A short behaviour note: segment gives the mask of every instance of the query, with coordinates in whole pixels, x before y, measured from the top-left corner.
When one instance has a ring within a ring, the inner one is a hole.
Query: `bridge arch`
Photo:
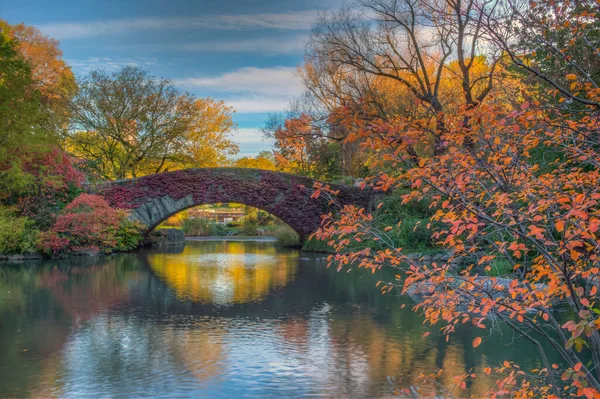
[[[290,225],[304,240],[320,226],[320,216],[330,210],[330,206],[325,198],[310,199],[315,180],[300,176],[279,172],[257,169],[235,168],[194,168],[124,180],[115,181],[98,188],[97,193],[105,197],[112,206],[129,210],[131,217],[146,226],[145,233],[149,232],[169,217],[194,206],[216,203],[242,203],[268,212]],[[353,204],[365,207],[371,207],[371,192],[354,187],[331,185],[334,189],[339,190],[338,200],[342,205]]]

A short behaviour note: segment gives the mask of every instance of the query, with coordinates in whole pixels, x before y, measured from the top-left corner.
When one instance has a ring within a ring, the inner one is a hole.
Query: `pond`
[[[482,369],[510,359],[530,368],[538,367],[537,352],[503,328],[490,334],[487,330],[462,328],[447,342],[436,327],[422,325],[422,319],[410,309],[415,303],[408,297],[382,296],[374,285],[381,277],[359,269],[348,273],[326,268],[325,255],[276,248],[271,241],[189,241],[185,247],[142,251],[98,259],[50,261],[0,266],[0,397],[244,397],[389,397],[397,390],[418,389],[425,395],[485,397],[495,378],[484,376]],[[472,369],[480,376],[463,390],[456,388],[452,377]],[[433,373],[442,367],[445,371],[437,382],[423,383],[418,380],[419,373]],[[478,349],[470,347],[474,337],[484,335],[484,341]]]

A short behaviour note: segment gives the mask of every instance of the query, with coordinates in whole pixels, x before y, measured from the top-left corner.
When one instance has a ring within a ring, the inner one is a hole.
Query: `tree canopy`
[[[126,67],[112,74],[101,71],[95,71],[79,81],[79,90],[70,103],[72,114],[70,131],[66,143],[68,149],[75,155],[86,160],[88,168],[102,177],[119,179],[139,176],[194,166],[214,166],[224,163],[229,157],[237,152],[237,147],[229,138],[230,131],[235,127],[232,121],[232,110],[221,102],[216,102],[211,99],[197,99],[189,94],[178,91],[168,79],[156,79],[138,67]]]

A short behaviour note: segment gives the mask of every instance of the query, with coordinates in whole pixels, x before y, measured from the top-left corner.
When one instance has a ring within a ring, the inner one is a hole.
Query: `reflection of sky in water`
[[[182,328],[169,325],[156,325],[134,317],[103,315],[74,333],[62,352],[60,387],[54,394],[71,397],[70,393],[77,392],[73,397],[122,397],[143,396],[150,392],[155,396],[167,397],[171,394],[199,396],[269,396],[275,393],[288,397],[296,397],[328,392],[333,395],[342,393],[341,387],[350,381],[354,393],[366,392],[369,384],[367,355],[359,348],[342,348],[330,331],[328,305],[324,304],[306,316],[307,333],[300,342],[290,343],[282,333],[285,322],[274,320],[223,319],[200,319]],[[347,370],[341,371],[338,364],[343,359],[352,361]]]
[[[484,397],[496,378],[484,376],[483,367],[494,366],[505,360],[516,360],[529,369],[539,367],[536,351],[504,330],[472,350],[472,340],[482,332],[461,327],[447,344],[436,326],[424,326],[420,317],[410,310],[411,299],[380,295],[374,285],[379,278],[367,272],[337,273],[307,255],[301,260],[298,252],[275,249],[272,244],[246,243],[192,243],[179,254],[167,254],[156,251],[118,255],[80,267],[69,267],[66,262],[46,263],[36,268],[8,268],[0,276],[0,289],[7,301],[0,302],[0,397],[41,397],[58,396],[68,398],[113,397],[307,397],[387,397],[394,389],[419,385],[418,374],[446,370],[439,383],[451,390],[455,384],[453,377],[472,369],[479,375],[466,392],[454,393],[459,397]],[[426,385],[429,394],[444,394],[434,385]]]

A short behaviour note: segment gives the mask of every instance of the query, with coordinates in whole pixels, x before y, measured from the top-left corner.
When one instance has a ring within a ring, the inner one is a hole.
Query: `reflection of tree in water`
[[[44,262],[33,267],[25,265],[19,267],[3,268],[0,274],[0,319],[2,323],[0,330],[0,351],[2,358],[0,365],[0,397],[11,396],[25,385],[30,392],[19,395],[34,396],[47,391],[46,386],[52,386],[59,369],[58,354],[73,331],[73,322],[80,323],[90,319],[127,300],[127,291],[131,283],[136,280],[136,256],[124,256],[112,259],[91,259]],[[36,376],[35,382],[27,378],[32,375]]]
[[[160,322],[148,324],[148,320],[126,315],[100,315],[83,328],[65,344],[61,361],[61,379],[69,385],[69,389],[84,397],[138,397],[145,396],[152,392],[168,392],[169,386],[190,386],[188,384],[211,383],[223,373],[224,351],[221,337],[225,331],[212,324],[204,325],[202,321],[181,324],[182,320],[165,324]],[[99,380],[111,383],[97,384]],[[96,391],[101,388],[107,391]]]
[[[95,316],[127,301],[131,285],[142,279],[142,275],[137,268],[139,261],[135,256],[123,255],[117,258],[106,260],[95,264],[82,267],[62,268],[46,268],[38,277],[40,287],[48,289],[52,294],[53,298],[63,311],[79,322],[84,322],[91,319]]]
[[[486,397],[489,389],[495,383],[495,377],[483,374],[484,367],[497,365],[501,360],[511,357],[505,345],[512,338],[505,333],[504,339],[498,330],[490,341],[485,343],[487,357],[473,352],[471,344],[474,336],[471,329],[460,330],[448,344],[435,327],[424,326],[418,316],[408,308],[402,309],[396,304],[376,313],[372,308],[363,308],[359,306],[344,306],[331,314],[312,312],[306,319],[294,317],[280,321],[276,331],[286,344],[279,349],[284,357],[292,357],[301,352],[312,362],[312,369],[307,372],[311,377],[322,381],[321,385],[334,396],[346,396],[377,397],[384,393],[416,386],[425,397],[441,396],[446,397],[455,386],[456,382],[453,377],[467,372],[472,369],[479,376],[469,384],[466,390],[455,390],[454,395],[458,397]],[[536,353],[527,346],[518,348],[516,358],[526,358],[528,350],[535,367]],[[425,382],[419,377],[421,373],[429,375],[440,369],[445,370],[439,380]],[[428,338],[422,338],[425,332],[431,333]]]
[[[213,382],[223,373],[225,357],[225,349],[223,346],[222,336],[225,334],[225,330],[213,326],[210,330],[204,329],[200,325],[195,328],[183,329],[169,329],[165,334],[165,342],[168,342],[172,347],[172,351],[175,363],[184,366],[193,376],[199,382]]]
[[[201,246],[188,245],[182,253],[175,256],[163,253],[156,253],[148,255],[148,261],[151,268],[175,293],[178,299],[220,305],[245,303],[261,300],[273,290],[284,287],[294,276],[297,264],[296,255],[278,255],[276,249],[271,245],[267,246],[254,243],[228,241],[230,242],[208,242]]]

